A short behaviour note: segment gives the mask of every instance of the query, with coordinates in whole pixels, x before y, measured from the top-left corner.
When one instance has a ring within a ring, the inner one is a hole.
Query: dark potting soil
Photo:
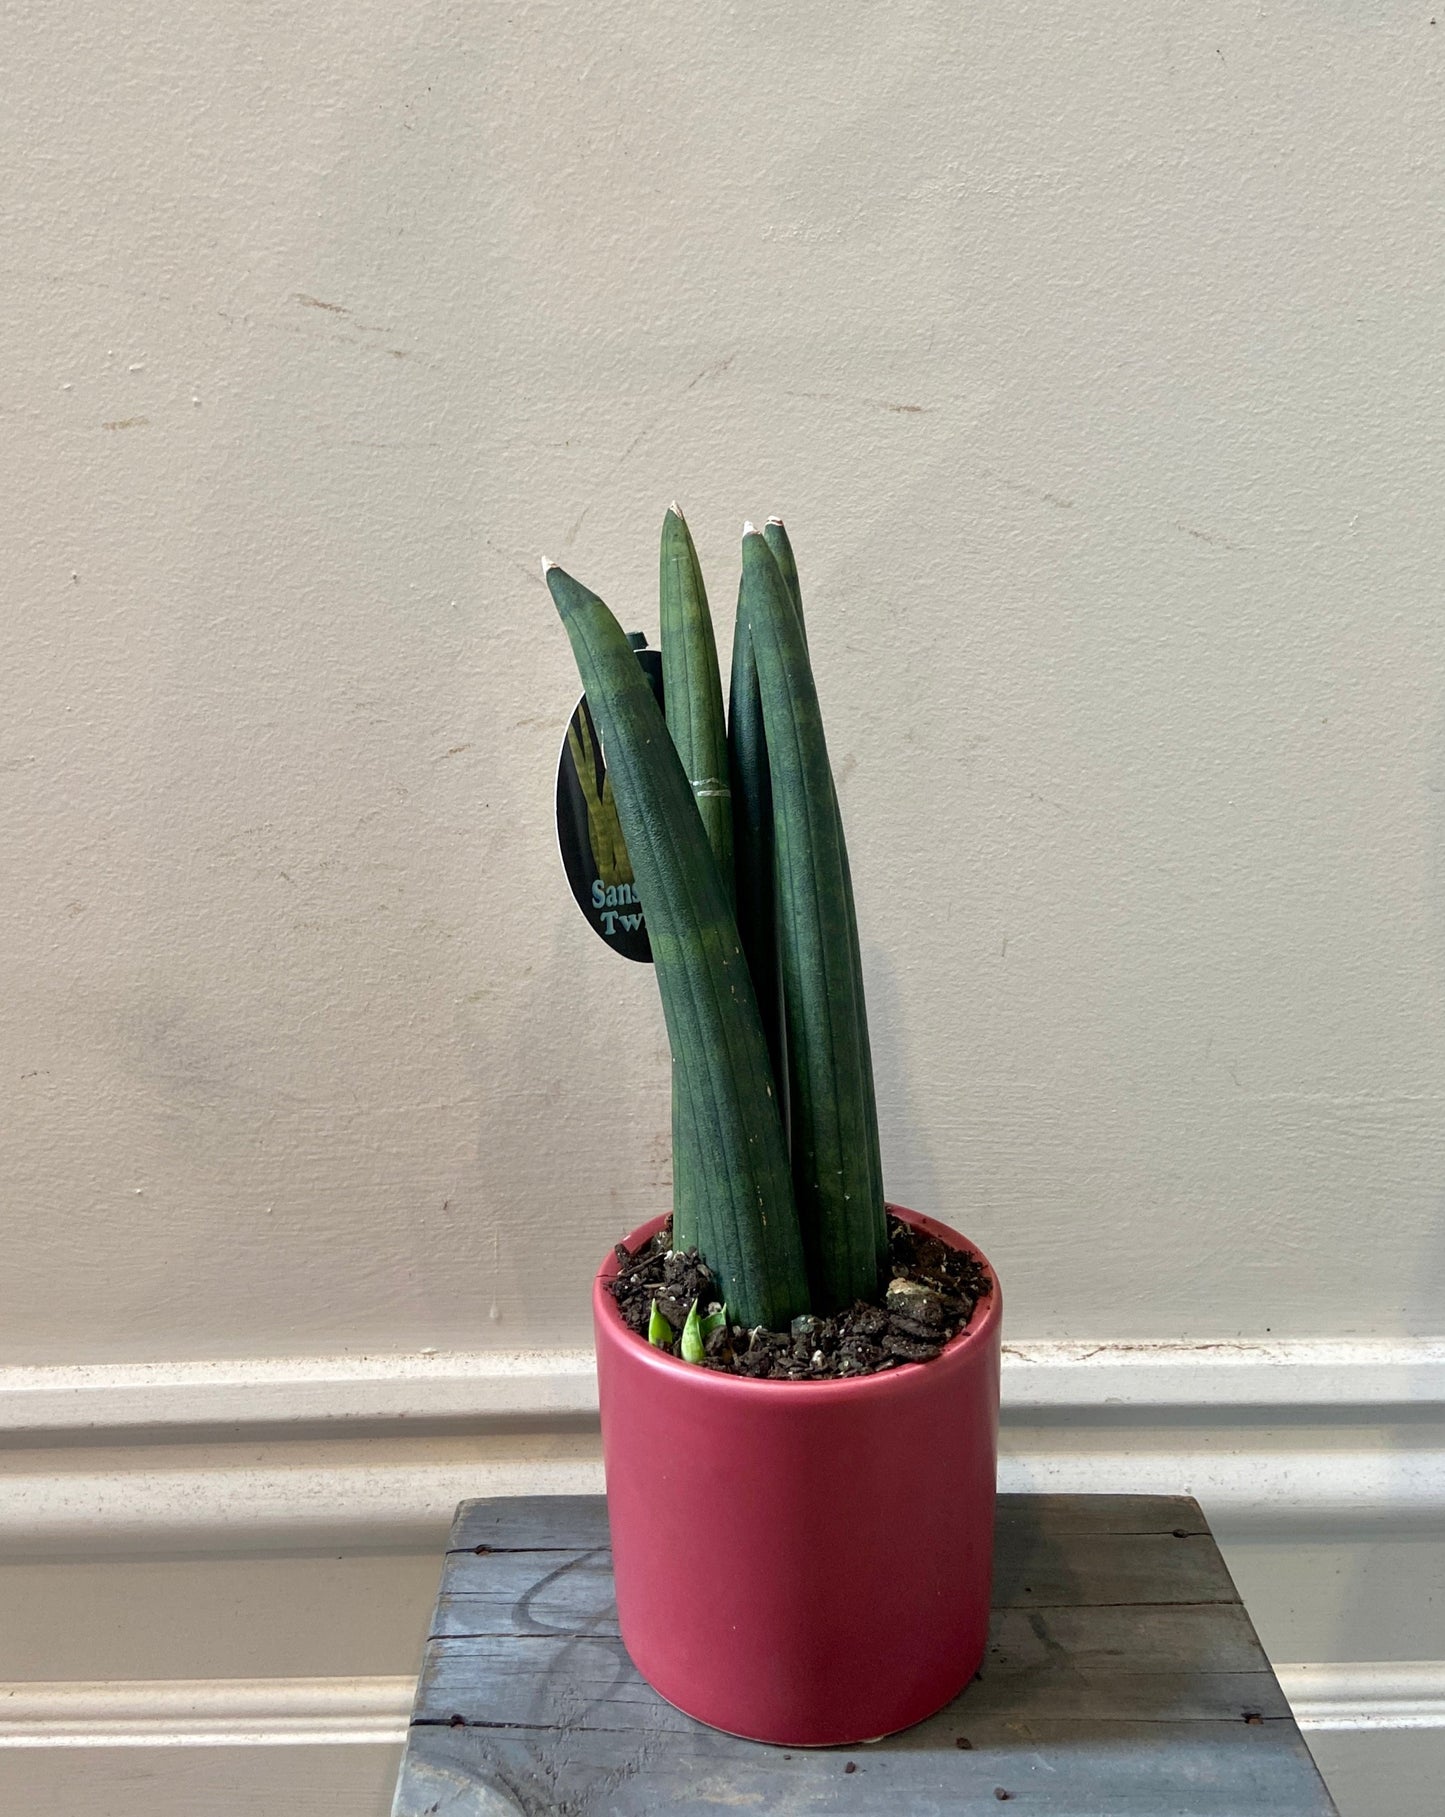
[[[795,1320],[789,1333],[724,1325],[705,1339],[704,1367],[761,1379],[834,1379],[876,1373],[906,1362],[928,1362],[968,1323],[977,1302],[992,1290],[989,1276],[973,1257],[889,1217],[890,1272],[887,1287],[876,1302],[861,1301],[834,1317],[805,1316]],[[628,1327],[646,1339],[654,1303],[677,1335],[668,1349],[680,1356],[682,1326],[694,1301],[705,1314],[721,1300],[717,1285],[696,1250],[673,1252],[670,1223],[634,1252],[616,1246],[619,1271],[608,1286]]]

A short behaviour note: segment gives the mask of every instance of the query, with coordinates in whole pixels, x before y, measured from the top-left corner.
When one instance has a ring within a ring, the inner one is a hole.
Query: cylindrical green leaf
[[[797,605],[766,539],[750,527],[743,540],[742,618],[750,637],[760,688],[772,789],[777,912],[789,1088],[789,1112],[795,1197],[817,1308],[827,1313],[876,1294],[886,1256],[887,1235],[864,997],[847,856],[812,671]]]
[[[665,719],[693,793],[726,890],[733,888],[733,844],[726,729],[714,632],[696,548],[677,504],[666,512],[661,535],[659,572],[660,628]],[[672,1106],[673,1164],[673,1245],[679,1249],[693,1248],[698,1244],[697,1187],[689,1172],[689,1145],[685,1130],[686,1110],[675,1085]]]
[[[763,534],[789,590],[798,616],[798,629],[806,651],[807,628],[802,606],[799,572],[793,548],[783,520],[775,515],[767,520]],[[861,1070],[866,1090],[866,1122],[871,1150],[870,1163],[879,1195],[883,1193],[881,1156],[878,1135],[874,1077],[866,1015],[864,1013],[859,1030],[863,1061]],[[861,981],[861,966],[854,899],[847,853],[840,817],[839,841],[844,873],[843,899],[847,914],[849,947]],[[766,1033],[768,1028],[768,1012],[760,997],[760,1006]],[[786,1095],[784,1091],[785,1125],[787,1129]],[[832,792],[835,809],[837,805],[835,788]]]
[[[768,519],[762,533],[786,583],[799,616],[799,626],[806,646],[806,622],[802,611],[801,592],[798,568],[791,542],[782,519],[775,516]]]
[[[714,631],[700,567],[691,535],[676,503],[665,514],[660,547],[660,635],[665,716],[726,887],[732,886],[733,846],[726,728]]]
[[[728,735],[734,833],[736,917],[755,990],[786,1129],[787,1121],[786,1084],[774,892],[772,793],[761,699],[749,633],[742,614],[740,598],[732,651]]]

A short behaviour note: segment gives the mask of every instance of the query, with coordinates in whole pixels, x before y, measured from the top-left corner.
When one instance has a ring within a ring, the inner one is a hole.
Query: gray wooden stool
[[[454,1524],[394,1805],[394,1817],[599,1817],[732,1811],[938,1817],[997,1811],[1001,1803],[1053,1817],[1332,1817],[1335,1812],[1197,1504],[1187,1497],[1006,1495],[1000,1498],[991,1638],[982,1675],[945,1711],[898,1737],[847,1749],[792,1750],[735,1740],[688,1719],[655,1695],[634,1670],[617,1636],[604,1501],[601,1497],[511,1498],[464,1502]]]

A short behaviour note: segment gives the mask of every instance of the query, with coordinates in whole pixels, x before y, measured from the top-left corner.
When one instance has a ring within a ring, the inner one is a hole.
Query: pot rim
[[[631,1352],[636,1363],[687,1380],[699,1391],[759,1397],[775,1402],[782,1391],[842,1401],[891,1392],[904,1386],[937,1381],[991,1350],[1001,1318],[1001,1294],[996,1271],[976,1244],[939,1220],[886,1201],[886,1210],[901,1221],[972,1255],[988,1273],[991,1292],[976,1305],[968,1324],[945,1345],[939,1356],[926,1362],[897,1364],[894,1368],[855,1377],[808,1380],[753,1378],[701,1367],[660,1350],[627,1326],[607,1284],[621,1269],[615,1251],[609,1251],[593,1280],[593,1306],[599,1340],[605,1332]],[[660,1229],[670,1214],[663,1213],[640,1224],[621,1241],[631,1253]]]

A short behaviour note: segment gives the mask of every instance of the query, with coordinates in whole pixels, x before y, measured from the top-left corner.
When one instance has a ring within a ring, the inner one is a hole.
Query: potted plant
[[[796,1746],[853,1743],[904,1728],[941,1708],[972,1678],[982,1658],[988,1613],[995,1481],[1000,1295],[985,1257],[956,1231],[885,1201],[852,885],[788,537],[780,520],[745,529],[727,720],[704,583],[689,530],[674,505],[661,532],[661,708],[635,648],[603,601],[550,562],[544,574],[577,660],[611,795],[651,947],[673,1058],[674,1209],[625,1236],[596,1275],[594,1309],[603,1445],[620,1633],[639,1671],[668,1701],[710,1725],[755,1739]]]

